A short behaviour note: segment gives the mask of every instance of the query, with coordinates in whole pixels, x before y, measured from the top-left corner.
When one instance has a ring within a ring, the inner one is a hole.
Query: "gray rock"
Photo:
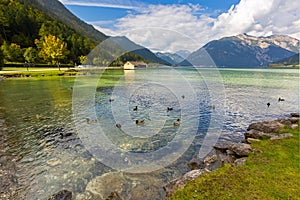
[[[240,166],[245,165],[246,161],[246,158],[244,157],[242,158],[237,159],[234,161],[234,165],[236,166]]]
[[[270,138],[270,140],[276,140],[281,139],[288,138],[293,136],[293,134],[287,133],[282,133],[284,134],[275,135]]]
[[[166,195],[167,199],[177,190],[183,189],[186,184],[190,181],[192,181],[194,180],[201,175],[202,175],[209,172],[208,170],[203,169],[199,169],[197,170],[193,170],[188,172],[181,178],[170,181],[168,184],[163,187],[166,192]]]
[[[233,142],[225,141],[222,141],[218,142],[213,146],[214,148],[223,152],[227,152],[225,151],[228,150],[232,144],[234,144]]]
[[[218,158],[217,155],[211,155],[213,156],[209,156],[204,159],[204,163],[206,164],[210,164],[216,162]]]
[[[299,128],[298,124],[292,124],[291,127],[292,129],[296,129]]]
[[[267,133],[260,131],[252,129],[250,130],[245,133],[244,134],[244,135],[247,141],[248,138],[261,139],[259,140],[263,139],[267,139],[271,138],[273,134]]]
[[[289,127],[293,124],[292,123],[290,119],[281,119],[277,120],[278,122],[288,127]]]
[[[239,156],[248,156],[253,150],[249,144],[241,143],[237,143],[233,144],[230,148],[230,150],[232,150],[234,152]]]
[[[250,138],[250,137],[245,140],[250,144],[253,144],[251,143],[256,142],[261,141],[261,140],[253,138]]]
[[[60,191],[57,193],[51,196],[48,200],[72,200],[72,192],[71,192],[67,190],[63,190],[61,191]]]
[[[292,117],[288,119],[290,120],[289,121],[293,124],[295,124],[299,122],[299,117]]]
[[[248,131],[252,129],[266,133],[275,133],[279,131],[280,129],[284,127],[284,124],[281,123],[277,120],[275,121],[259,122],[250,124],[247,130],[248,130]]]

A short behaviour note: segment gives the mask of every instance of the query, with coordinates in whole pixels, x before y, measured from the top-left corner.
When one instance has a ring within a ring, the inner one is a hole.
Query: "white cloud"
[[[198,5],[151,5],[142,9],[137,15],[130,14],[123,18],[119,19],[115,27],[114,34],[124,35],[135,42],[153,50],[174,52],[182,49],[195,50],[211,40],[220,38],[226,36],[236,35],[242,33],[246,33],[258,36],[266,36],[272,34],[287,34],[300,39],[300,10],[299,2],[292,0],[241,0],[239,4],[230,8],[227,12],[221,14],[215,18],[205,14],[199,15],[194,14],[202,10],[202,7]],[[109,34],[108,30],[103,30],[105,34]]]

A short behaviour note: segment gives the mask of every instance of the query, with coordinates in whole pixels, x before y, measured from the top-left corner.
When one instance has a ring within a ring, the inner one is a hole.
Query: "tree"
[[[1,49],[3,52],[4,56],[4,60],[7,62],[23,62],[23,55],[22,51],[23,51],[20,46],[20,45],[13,43],[10,44],[10,45],[5,41],[1,47]]]
[[[68,51],[66,43],[64,42],[60,39],[53,35],[48,35],[50,36],[45,36],[42,41],[36,40],[36,42],[35,42],[37,46],[40,50],[38,54],[38,55],[46,61],[50,62],[52,64],[56,64],[60,70],[59,62],[64,59],[68,55],[69,51]]]
[[[35,63],[37,58],[38,53],[37,53],[36,49],[32,48],[34,47],[30,47],[26,49],[23,55],[25,59],[25,61],[27,61],[29,63]]]

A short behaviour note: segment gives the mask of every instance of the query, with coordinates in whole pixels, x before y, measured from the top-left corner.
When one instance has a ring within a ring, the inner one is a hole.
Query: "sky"
[[[145,1],[136,0],[60,0],[71,12],[84,21],[92,25],[97,29],[107,35],[114,36],[125,36],[136,43],[146,47],[155,52],[169,52],[173,53],[182,50],[195,51],[210,41],[224,37],[237,35],[243,33],[256,36],[267,36],[275,34],[285,34],[300,39],[300,2],[293,0],[188,0],[143,0]]]

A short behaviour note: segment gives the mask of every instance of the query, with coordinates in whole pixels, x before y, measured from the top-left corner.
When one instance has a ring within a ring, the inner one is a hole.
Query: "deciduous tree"
[[[36,44],[40,50],[38,54],[42,58],[46,61],[47,61],[53,64],[57,64],[58,68],[59,66],[59,62],[64,59],[68,55],[69,51],[68,51],[66,43],[60,39],[53,35],[48,35],[50,36],[45,36],[42,41],[36,40]]]

